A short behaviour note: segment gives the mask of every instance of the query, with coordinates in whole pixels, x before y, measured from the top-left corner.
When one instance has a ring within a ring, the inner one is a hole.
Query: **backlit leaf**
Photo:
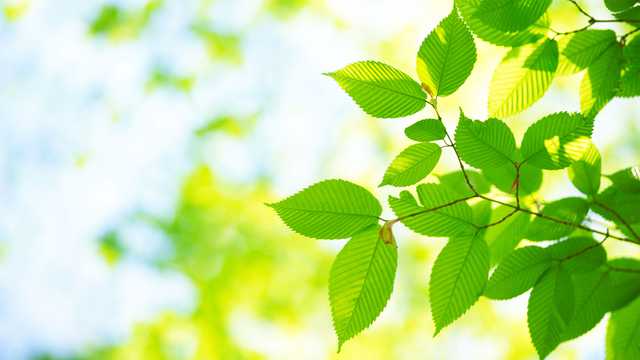
[[[581,158],[573,163],[571,165],[568,170],[569,179],[578,190],[587,195],[594,195],[598,193],[600,185],[601,173],[601,157],[596,147],[592,143],[591,146],[583,153]]]
[[[455,137],[456,144],[460,157],[471,166],[478,168],[484,168],[497,167],[514,162],[514,153],[516,149],[514,136],[508,126],[503,122],[497,119],[492,118],[485,121],[473,121],[469,119],[461,112],[459,122],[456,130]]]
[[[510,32],[523,30],[534,24],[545,12],[551,3],[551,0],[482,0],[477,10],[474,15],[486,24],[501,31]]]
[[[446,133],[445,129],[441,121],[437,119],[426,119],[418,121],[405,129],[405,134],[409,139],[422,142],[426,142],[431,141],[440,140],[444,138]]]
[[[422,143],[409,146],[398,155],[392,162],[386,171],[381,185],[406,186],[412,185],[425,178],[433,169],[440,158],[441,153],[441,149],[438,145],[431,143]]]
[[[533,246],[527,246],[516,250],[503,259],[491,276],[487,284],[484,295],[493,299],[507,299],[515,297],[525,292],[534,286],[542,274],[550,268],[552,261],[550,254],[544,248]]]
[[[561,223],[540,217],[535,217],[527,231],[526,238],[533,241],[552,240],[559,239],[570,234],[575,230],[575,226],[569,224],[579,225],[585,217],[589,209],[589,205],[585,199],[574,197],[569,197],[549,203],[542,210],[542,215],[563,221],[565,223]]]

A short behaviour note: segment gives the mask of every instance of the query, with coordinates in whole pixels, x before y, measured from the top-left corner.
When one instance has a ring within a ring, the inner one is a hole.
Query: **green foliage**
[[[421,142],[426,142],[430,141],[441,140],[445,138],[446,131],[441,121],[437,119],[427,119],[418,121],[405,129],[405,134],[409,139]]]
[[[573,273],[588,272],[596,269],[606,262],[606,253],[602,247],[593,239],[589,237],[573,237],[566,240],[553,244],[547,248],[553,259],[558,261],[562,261],[564,268]]]
[[[637,345],[640,344],[640,298],[638,298],[623,309],[613,312],[607,328],[606,343],[606,355],[608,360],[612,360],[635,359],[640,358],[640,347]]]
[[[370,226],[353,236],[336,257],[331,269],[329,283],[329,295],[334,327],[339,340],[339,349],[343,343],[369,326],[383,310],[392,292],[397,264],[397,250],[395,245],[385,243],[378,235],[380,226]]]
[[[623,61],[622,53],[622,49],[615,41],[590,65],[580,84],[580,106],[582,113],[589,117],[594,117],[615,95],[618,90]]]
[[[480,169],[497,167],[514,162],[514,154],[516,149],[514,136],[508,126],[500,120],[491,118],[483,122],[470,120],[461,112],[459,122],[456,130],[455,137],[456,144],[461,158],[467,163],[472,166]]]
[[[474,170],[466,170],[464,174],[462,171],[457,171],[438,176],[440,184],[446,185],[450,191],[456,192],[460,198],[473,196],[473,192],[469,188],[466,183],[465,174],[476,191],[480,194],[487,194],[491,189],[491,184],[478,172]]]
[[[539,277],[549,269],[552,263],[552,259],[550,253],[543,248],[534,246],[529,246],[515,250],[502,261],[492,275],[487,284],[484,295],[493,299],[509,299],[524,293],[535,285]]]
[[[338,71],[325,74],[336,80],[339,84],[365,112],[373,116],[383,118],[394,118],[408,116],[424,108],[425,104],[425,95],[419,84],[404,73],[388,65],[374,61],[361,61],[350,65]]]
[[[433,267],[429,285],[433,320],[435,324],[436,334],[445,327],[464,314],[477,300],[482,293],[487,279],[489,268],[489,250],[480,233],[458,237],[452,237],[438,256]]]
[[[600,154],[595,146],[591,145],[582,155],[582,157],[571,165],[568,170],[568,174],[569,178],[573,184],[578,190],[587,195],[594,195],[598,193],[600,187],[601,177],[601,159]]]
[[[604,316],[611,308],[610,302],[611,298],[611,281],[609,272],[604,269],[596,271],[588,272],[584,274],[574,275],[575,305],[573,314],[563,334],[563,342],[580,336],[587,332],[597,325]]]
[[[560,60],[558,68],[558,74],[563,75],[568,75],[576,73],[592,65],[596,60],[600,58],[609,47],[616,43],[616,34],[611,30],[593,30],[591,29],[562,37],[558,43],[560,51]]]
[[[476,59],[476,48],[472,37],[454,9],[424,40],[417,55],[417,71],[420,79],[431,96],[445,96],[454,93],[464,82],[470,74]]]
[[[474,15],[489,26],[506,32],[510,32],[523,30],[534,24],[545,12],[551,3],[551,0],[482,0],[477,10]]]
[[[640,192],[640,167],[635,166],[620,170],[607,177],[611,180],[613,186],[621,191],[625,192],[636,193]]]
[[[523,212],[519,212],[510,216],[500,223],[490,227],[486,230],[485,239],[490,249],[491,259],[491,264],[494,265],[498,263],[514,249],[524,237],[530,222],[530,215]],[[513,212],[512,208],[505,206],[499,206],[492,211],[490,224],[496,222]]]
[[[609,293],[610,299],[610,310],[617,310],[622,308],[640,295],[640,261],[630,258],[619,258],[608,261],[608,267],[612,269],[618,269],[629,270],[627,271],[610,271],[611,292]]]
[[[486,168],[482,170],[482,175],[500,190],[506,193],[515,194],[516,187],[519,186],[519,191],[520,195],[527,195],[535,192],[541,187],[543,176],[542,170],[527,163],[525,163],[520,166],[519,172],[512,164],[507,164],[499,167],[491,168]]]
[[[548,204],[543,208],[541,213],[543,217],[536,217],[527,230],[526,238],[533,241],[554,240],[559,239],[570,234],[575,230],[575,226],[570,224],[580,224],[587,214],[589,209],[589,205],[587,201],[581,198],[573,197],[569,197],[552,202]],[[563,223],[550,220],[546,217],[549,217],[561,220]]]
[[[412,185],[425,178],[433,169],[437,163],[441,155],[441,149],[438,145],[431,143],[421,143],[410,146],[401,152],[392,162],[386,171],[380,186],[388,185],[399,186],[407,186]]]

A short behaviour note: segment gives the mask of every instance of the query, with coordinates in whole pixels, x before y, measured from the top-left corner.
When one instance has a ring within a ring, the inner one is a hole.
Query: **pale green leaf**
[[[460,157],[471,166],[478,168],[492,168],[497,167],[514,162],[514,154],[516,149],[514,136],[508,126],[503,122],[497,119],[492,118],[485,121],[473,121],[469,119],[461,112],[459,122],[456,129],[455,138],[456,144]]]
[[[319,182],[279,202],[270,205],[278,214],[288,227],[304,236],[321,239],[338,239],[350,237],[358,231],[370,225],[378,222],[378,218],[382,211],[380,204],[374,196],[364,188],[348,181],[334,179]]]
[[[612,181],[612,185],[616,188],[624,192],[636,193],[640,193],[640,166],[634,166],[617,171],[607,177]]]
[[[603,247],[596,241],[592,238],[584,236],[570,238],[552,245],[547,248],[554,260],[561,261],[564,268],[573,273],[588,272],[596,269],[606,262],[606,253]]]
[[[558,43],[560,54],[560,59],[558,67],[558,75],[568,75],[576,73],[588,67],[604,53],[610,46],[616,42],[616,35],[614,31],[610,30],[603,30],[590,29],[582,31],[562,37]]]
[[[454,93],[464,82],[470,74],[476,59],[476,49],[472,36],[454,9],[425,39],[421,45],[417,58],[417,71],[421,81],[432,96],[445,96]]]
[[[589,205],[585,199],[574,197],[569,197],[552,202],[544,206],[542,210],[542,216],[558,219],[564,223],[561,223],[541,217],[535,217],[533,221],[527,229],[526,238],[533,241],[554,240],[559,239],[572,233],[575,229],[575,225],[579,225],[586,216],[589,209]]]
[[[589,67],[582,80],[580,86],[580,108],[582,113],[588,117],[594,117],[615,95],[618,91],[622,66],[622,49],[617,43],[613,43]]]
[[[338,254],[331,268],[329,282],[329,296],[334,327],[339,340],[339,348],[349,339],[368,327],[378,316],[384,308],[392,292],[397,264],[397,250],[395,245],[385,243],[379,236],[380,226],[372,225],[353,236]]]
[[[532,246],[517,249],[502,260],[491,276],[487,284],[484,295],[493,299],[507,299],[515,297],[525,292],[535,285],[541,275],[550,268],[552,261],[551,257],[547,251],[543,248]]]
[[[601,173],[601,157],[596,147],[593,144],[583,153],[581,158],[570,165],[568,172],[569,179],[578,190],[587,195],[594,195],[598,193],[600,185]]]
[[[551,0],[482,0],[474,16],[478,18],[489,26],[505,32],[521,31],[532,25],[544,14],[551,3]]]
[[[548,115],[537,121],[526,130],[521,145],[522,160],[542,169],[552,170],[565,168],[575,161],[579,160],[591,145],[591,136],[593,129],[593,121],[579,114],[562,112]]]
[[[412,185],[423,179],[433,170],[441,156],[441,149],[438,145],[431,143],[421,143],[409,146],[398,155],[392,162],[386,171],[380,186],[388,185],[399,186],[407,186]]]
[[[472,235],[451,238],[438,256],[433,267],[429,284],[432,316],[435,324],[436,334],[461,316],[475,303],[482,293],[487,280],[489,268],[489,251],[480,233]]]
[[[459,197],[468,197],[474,195],[473,191],[469,187],[461,170],[438,176],[440,184],[446,185],[449,189],[459,195]],[[491,188],[491,184],[484,178],[481,173],[471,169],[465,169],[465,172],[473,188],[480,194],[485,194],[489,192]]]
[[[606,360],[619,360],[640,359],[640,296],[627,306],[612,313],[607,327],[606,342]]]
[[[514,249],[524,237],[530,222],[530,215],[524,212],[516,212],[501,222],[488,228],[485,234],[485,239],[489,247],[491,256],[491,264],[494,265],[498,263]],[[492,212],[491,223],[495,223],[503,219],[514,211],[512,208],[507,206],[499,206]]]
[[[555,40],[549,39],[539,44],[532,44],[512,49],[503,59],[495,71],[489,89],[489,115],[497,117],[505,117],[516,114],[529,107],[544,95],[551,83],[558,64],[558,48]]]
[[[424,142],[439,140],[443,139],[445,137],[446,131],[444,126],[440,120],[436,119],[426,119],[418,121],[405,129],[405,134],[409,139],[417,141]]]
[[[326,74],[336,80],[339,84],[365,112],[375,117],[384,118],[394,118],[407,116],[415,113],[424,108],[426,104],[426,96],[419,84],[403,72],[383,63],[374,61],[362,61],[351,64],[340,70]]]
[[[596,326],[604,316],[610,310],[611,284],[609,273],[604,268],[600,270],[578,275],[574,275],[573,279],[575,294],[575,305],[573,315],[562,337],[563,341],[574,339],[586,333]]]

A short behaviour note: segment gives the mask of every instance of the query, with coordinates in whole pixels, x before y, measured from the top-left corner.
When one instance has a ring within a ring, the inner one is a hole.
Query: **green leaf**
[[[629,258],[618,258],[609,261],[608,265],[610,269],[610,278],[612,291],[609,293],[610,297],[610,310],[617,310],[622,308],[640,296],[640,260]],[[628,270],[635,271],[637,272],[623,271],[620,270]]]
[[[375,117],[384,118],[394,118],[407,116],[415,113],[424,108],[426,104],[426,96],[418,83],[401,71],[383,63],[374,61],[362,61],[351,64],[340,70],[325,74],[336,80],[339,84],[365,112]]]
[[[486,230],[485,239],[489,247],[491,256],[491,264],[494,265],[498,263],[514,249],[524,237],[527,229],[530,223],[530,215],[523,212],[516,212],[500,223],[492,226]],[[509,214],[514,210],[510,207],[504,206],[499,206],[492,212],[491,223],[499,221]]]
[[[340,239],[349,237],[371,224],[376,224],[382,209],[376,198],[364,188],[348,181],[333,179],[317,183],[277,203],[269,204],[278,214],[288,227],[301,235],[321,239]]]
[[[593,117],[614,97],[618,90],[623,61],[622,60],[622,48],[616,43],[612,43],[603,54],[590,65],[581,82],[580,87],[580,107],[583,114],[588,117]]]
[[[487,284],[484,295],[493,299],[507,299],[515,297],[525,292],[535,285],[542,274],[550,268],[552,260],[549,253],[543,248],[532,246],[529,246],[517,249],[507,256],[498,266],[491,276]]]
[[[544,95],[551,83],[558,64],[558,50],[557,43],[553,40],[549,39],[540,44],[532,44],[512,49],[503,59],[494,72],[489,91],[489,115],[497,117],[505,117],[516,114],[529,107]]]
[[[619,19],[626,22],[628,24],[635,27],[640,27],[640,6],[634,6],[623,11],[613,14],[615,18]]]
[[[640,96],[640,36],[636,36],[632,40],[628,42],[623,51],[624,59],[625,64],[621,76],[619,90],[616,96],[629,97]]]
[[[542,38],[545,31],[544,26],[546,20],[544,16],[535,24],[523,31],[513,32],[505,32],[488,25],[475,15],[482,0],[455,0],[455,4],[464,20],[474,34],[483,40],[499,46],[503,46],[514,47],[535,42]]]
[[[548,115],[537,121],[527,129],[522,140],[521,149],[523,160],[539,168],[548,170],[561,169],[582,158],[584,153],[588,151],[591,145],[590,139],[593,128],[593,121],[579,114],[562,112]]]
[[[573,273],[577,273],[593,271],[606,262],[606,253],[603,247],[591,237],[579,236],[581,237],[573,237],[559,242],[552,245],[547,248],[554,260],[561,261],[564,268]]]
[[[573,285],[570,274],[560,266],[555,266],[550,269],[538,282],[534,287],[529,299],[527,317],[529,330],[532,341],[540,358],[543,359],[557,347],[562,342],[562,335],[566,330],[569,321],[574,310],[574,292]]]
[[[514,136],[508,126],[503,122],[497,119],[492,118],[485,121],[473,121],[469,119],[461,112],[459,122],[456,130],[455,137],[456,145],[461,158],[470,165],[477,168],[486,168],[497,167],[514,162],[514,154],[516,149]]]
[[[500,190],[507,193],[515,194],[516,186],[516,180],[517,170],[513,164],[508,164],[494,168],[486,168],[482,170],[483,175]],[[538,168],[525,163],[520,165],[519,188],[519,195],[522,196],[536,192],[542,184],[543,172]],[[521,158],[518,151],[516,153],[516,160],[520,162]]]
[[[470,74],[476,59],[476,50],[473,38],[464,24],[460,19],[454,9],[425,39],[421,45],[417,58],[417,71],[420,79],[432,96],[445,96],[454,93],[464,82]]]
[[[473,214],[473,223],[477,226],[483,226],[489,224],[491,220],[492,211],[492,203],[486,200],[482,200],[471,206]]]
[[[616,188],[624,192],[635,193],[640,193],[640,166],[634,166],[632,167],[626,168],[618,171],[607,177],[612,181],[612,185]]]
[[[640,222],[640,193],[634,193],[624,192],[613,186],[610,186],[595,197],[597,202],[596,204],[592,204],[592,209],[597,213],[607,219],[615,222],[621,227],[622,224],[619,219],[611,210],[612,209],[628,223],[633,224]],[[602,204],[603,204],[607,207],[605,208],[598,204]]]
[[[631,7],[639,1],[636,0],[604,0],[604,2],[607,8],[612,12],[619,12],[627,9]]]
[[[460,198],[474,195],[466,182],[462,170],[457,171],[438,176],[440,184],[447,186],[450,190],[458,194]],[[464,169],[471,184],[479,194],[485,194],[489,192],[491,188],[491,184],[477,171],[470,169]]]
[[[573,279],[575,294],[575,305],[573,315],[562,337],[563,341],[574,339],[586,333],[595,327],[610,309],[611,285],[609,274],[606,270],[600,269],[600,270],[578,275],[574,275]]]
[[[606,339],[606,360],[621,360],[636,359],[640,358],[640,298],[637,298],[630,304],[624,308],[612,313],[608,323]]]
[[[596,147],[592,143],[591,146],[583,153],[581,158],[575,162],[571,164],[568,170],[568,174],[569,178],[573,184],[578,190],[587,195],[594,195],[598,193],[600,185],[601,173],[601,157]]]
[[[610,30],[598,30],[590,29],[567,35],[562,37],[558,44],[560,53],[560,59],[558,67],[558,75],[568,75],[576,73],[590,66],[596,60],[601,57],[610,46],[616,42],[616,35],[614,31]]]
[[[388,185],[399,186],[407,186],[412,185],[423,179],[433,170],[440,158],[441,154],[441,149],[438,145],[431,143],[421,143],[409,146],[398,155],[392,162],[386,171],[382,182],[380,186]]]
[[[435,334],[439,333],[444,327],[450,324],[464,314],[477,300],[482,293],[487,279],[489,268],[489,251],[480,233],[473,235],[451,238],[438,256],[433,267],[429,285],[432,315],[435,325]]]
[[[458,196],[444,185],[432,184],[421,184],[417,188],[422,205],[418,205],[416,201],[409,192],[403,191],[398,198],[390,196],[389,203],[396,216],[400,218],[402,223],[414,232],[429,236],[457,236],[475,233],[471,208],[466,202],[460,201]],[[439,207],[454,203],[455,204],[441,208]],[[436,211],[431,209],[438,208]]]
[[[546,11],[552,0],[482,0],[477,10],[474,15],[486,24],[501,31],[510,32],[523,30],[534,24]]]
[[[446,134],[445,128],[440,120],[436,119],[426,119],[418,121],[405,129],[405,135],[410,139],[415,141],[426,142],[431,141],[440,140],[444,138]]]
[[[338,254],[331,268],[329,283],[329,296],[334,327],[339,340],[338,350],[349,339],[368,327],[381,313],[392,293],[397,264],[397,250],[395,245],[385,244],[378,234],[380,227],[376,225],[372,225],[353,236]]]
[[[589,205],[585,199],[574,197],[569,197],[549,203],[542,209],[542,215],[563,221],[568,224],[560,223],[541,217],[536,217],[530,225],[527,231],[526,238],[533,241],[554,240],[559,239],[570,234],[575,230],[575,226],[570,226],[569,224],[580,224],[585,217],[589,209]]]

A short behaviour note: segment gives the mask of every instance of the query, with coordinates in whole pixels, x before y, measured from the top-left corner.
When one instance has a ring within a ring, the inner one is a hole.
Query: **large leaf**
[[[563,241],[553,244],[547,248],[554,260],[561,261],[564,268],[573,273],[577,273],[593,271],[606,262],[606,253],[603,247],[599,245],[597,241],[589,237],[581,236],[579,237],[573,237]]]
[[[450,324],[466,312],[477,300],[482,293],[487,279],[489,268],[489,250],[480,233],[473,235],[451,238],[438,256],[434,264],[429,284],[432,314],[437,334],[446,326]]]
[[[607,177],[612,181],[614,187],[624,192],[635,193],[640,193],[640,166],[633,166],[618,171]]]
[[[610,30],[600,30],[590,29],[562,37],[558,44],[560,52],[560,59],[558,67],[558,74],[563,75],[567,75],[576,73],[588,67],[604,53],[610,46],[616,42],[616,35],[614,31]]]
[[[420,79],[424,85],[433,96],[445,96],[454,93],[464,82],[470,74],[476,59],[476,50],[473,38],[464,24],[458,16],[455,8],[424,40],[419,50],[417,58],[417,71]]]
[[[480,18],[475,15],[482,0],[455,0],[455,4],[464,20],[474,34],[483,40],[496,45],[514,47],[535,42],[543,37],[545,29],[543,18],[533,25],[524,31],[512,32],[507,32],[501,31],[483,22]]]
[[[601,175],[601,158],[597,148],[592,144],[582,155],[582,157],[571,165],[568,170],[568,174],[571,181],[578,190],[587,195],[594,195],[598,193],[600,185]]]
[[[431,143],[422,143],[409,146],[398,155],[392,162],[386,171],[381,185],[406,186],[412,185],[423,179],[432,171],[440,158],[441,154],[441,149],[438,145]]]
[[[558,62],[558,49],[556,41],[549,39],[539,44],[532,44],[512,49],[503,59],[494,72],[489,91],[489,112],[491,116],[504,117],[516,114],[527,108],[543,96],[550,85],[556,70]]]
[[[439,208],[452,203],[460,198],[445,185],[431,184],[421,184],[416,188],[423,206],[419,205],[409,192],[403,191],[398,198],[390,196],[389,203],[396,216],[400,218],[402,223],[410,229],[420,234],[431,236],[453,236],[471,234],[475,232],[471,208],[466,202],[457,202],[453,205]]]
[[[485,239],[489,247],[491,256],[491,264],[494,265],[498,263],[514,249],[524,237],[530,222],[530,214],[522,212],[516,212],[505,220],[497,224],[490,227],[486,230]],[[513,211],[512,207],[504,206],[499,206],[492,212],[491,223],[499,222]]]
[[[555,266],[550,269],[538,282],[534,287],[529,299],[527,317],[529,330],[532,341],[540,358],[544,358],[558,346],[562,340],[562,336],[566,329],[574,310],[574,290],[570,274],[560,266]]]
[[[586,216],[589,209],[589,205],[585,199],[574,197],[569,197],[552,202],[543,207],[542,213],[543,217],[536,217],[530,225],[527,230],[526,238],[533,241],[554,240],[559,239],[572,233],[575,229],[575,225],[579,225]],[[548,219],[548,217],[562,221],[562,223]]]
[[[533,246],[529,246],[515,250],[504,259],[498,266],[491,276],[487,284],[484,295],[493,299],[507,299],[515,297],[525,292],[535,285],[541,275],[550,268],[552,261],[550,254],[543,248]]]
[[[418,121],[405,129],[405,134],[409,139],[417,141],[424,142],[439,140],[443,139],[446,135],[446,131],[444,126],[440,120],[436,119],[426,119]]]
[[[606,360],[617,360],[640,359],[640,296],[626,307],[612,313],[608,323],[606,339]]]
[[[364,188],[360,186],[347,181],[334,179],[317,183],[277,203],[269,204],[278,214],[285,223],[293,230],[305,236],[321,239],[337,239],[346,238],[369,225],[377,223],[378,218],[382,211],[380,204],[374,196]]]
[[[474,16],[478,18],[489,26],[505,32],[521,31],[532,25],[544,14],[551,3],[551,0],[482,0]]]
[[[625,306],[634,299],[640,297],[640,260],[629,258],[619,258],[608,261],[608,265],[611,270],[610,275],[611,286],[612,290],[609,294],[611,298],[610,301],[610,310],[616,310]]]
[[[584,153],[590,148],[591,144],[590,138],[593,130],[593,121],[579,114],[562,112],[548,115],[537,121],[527,129],[522,140],[521,149],[523,160],[537,167],[550,170],[561,169],[582,158]]]
[[[573,315],[562,337],[563,342],[580,336],[595,327],[610,309],[611,287],[611,283],[609,274],[606,270],[600,269],[600,270],[578,275],[573,277],[575,293],[575,306]]]
[[[473,121],[469,119],[461,112],[459,122],[456,130],[455,137],[456,145],[461,158],[470,165],[477,168],[486,168],[497,167],[514,162],[514,154],[516,149],[514,136],[508,126],[503,122],[497,119],[492,118],[485,121]]]
[[[397,250],[395,245],[385,243],[378,235],[380,227],[375,224],[356,234],[344,247],[338,254],[331,268],[329,283],[329,295],[334,326],[339,342],[339,348],[346,341],[368,327],[378,316],[384,308],[392,292],[397,264]]]
[[[623,61],[622,54],[622,49],[616,42],[607,48],[589,67],[582,80],[580,86],[580,104],[581,112],[588,117],[594,117],[614,96],[618,90]]]
[[[366,113],[379,118],[394,118],[407,116],[415,113],[424,108],[426,104],[426,97],[420,85],[403,72],[383,63],[374,61],[362,61],[351,64],[340,70],[326,74],[336,80],[339,84]]]

